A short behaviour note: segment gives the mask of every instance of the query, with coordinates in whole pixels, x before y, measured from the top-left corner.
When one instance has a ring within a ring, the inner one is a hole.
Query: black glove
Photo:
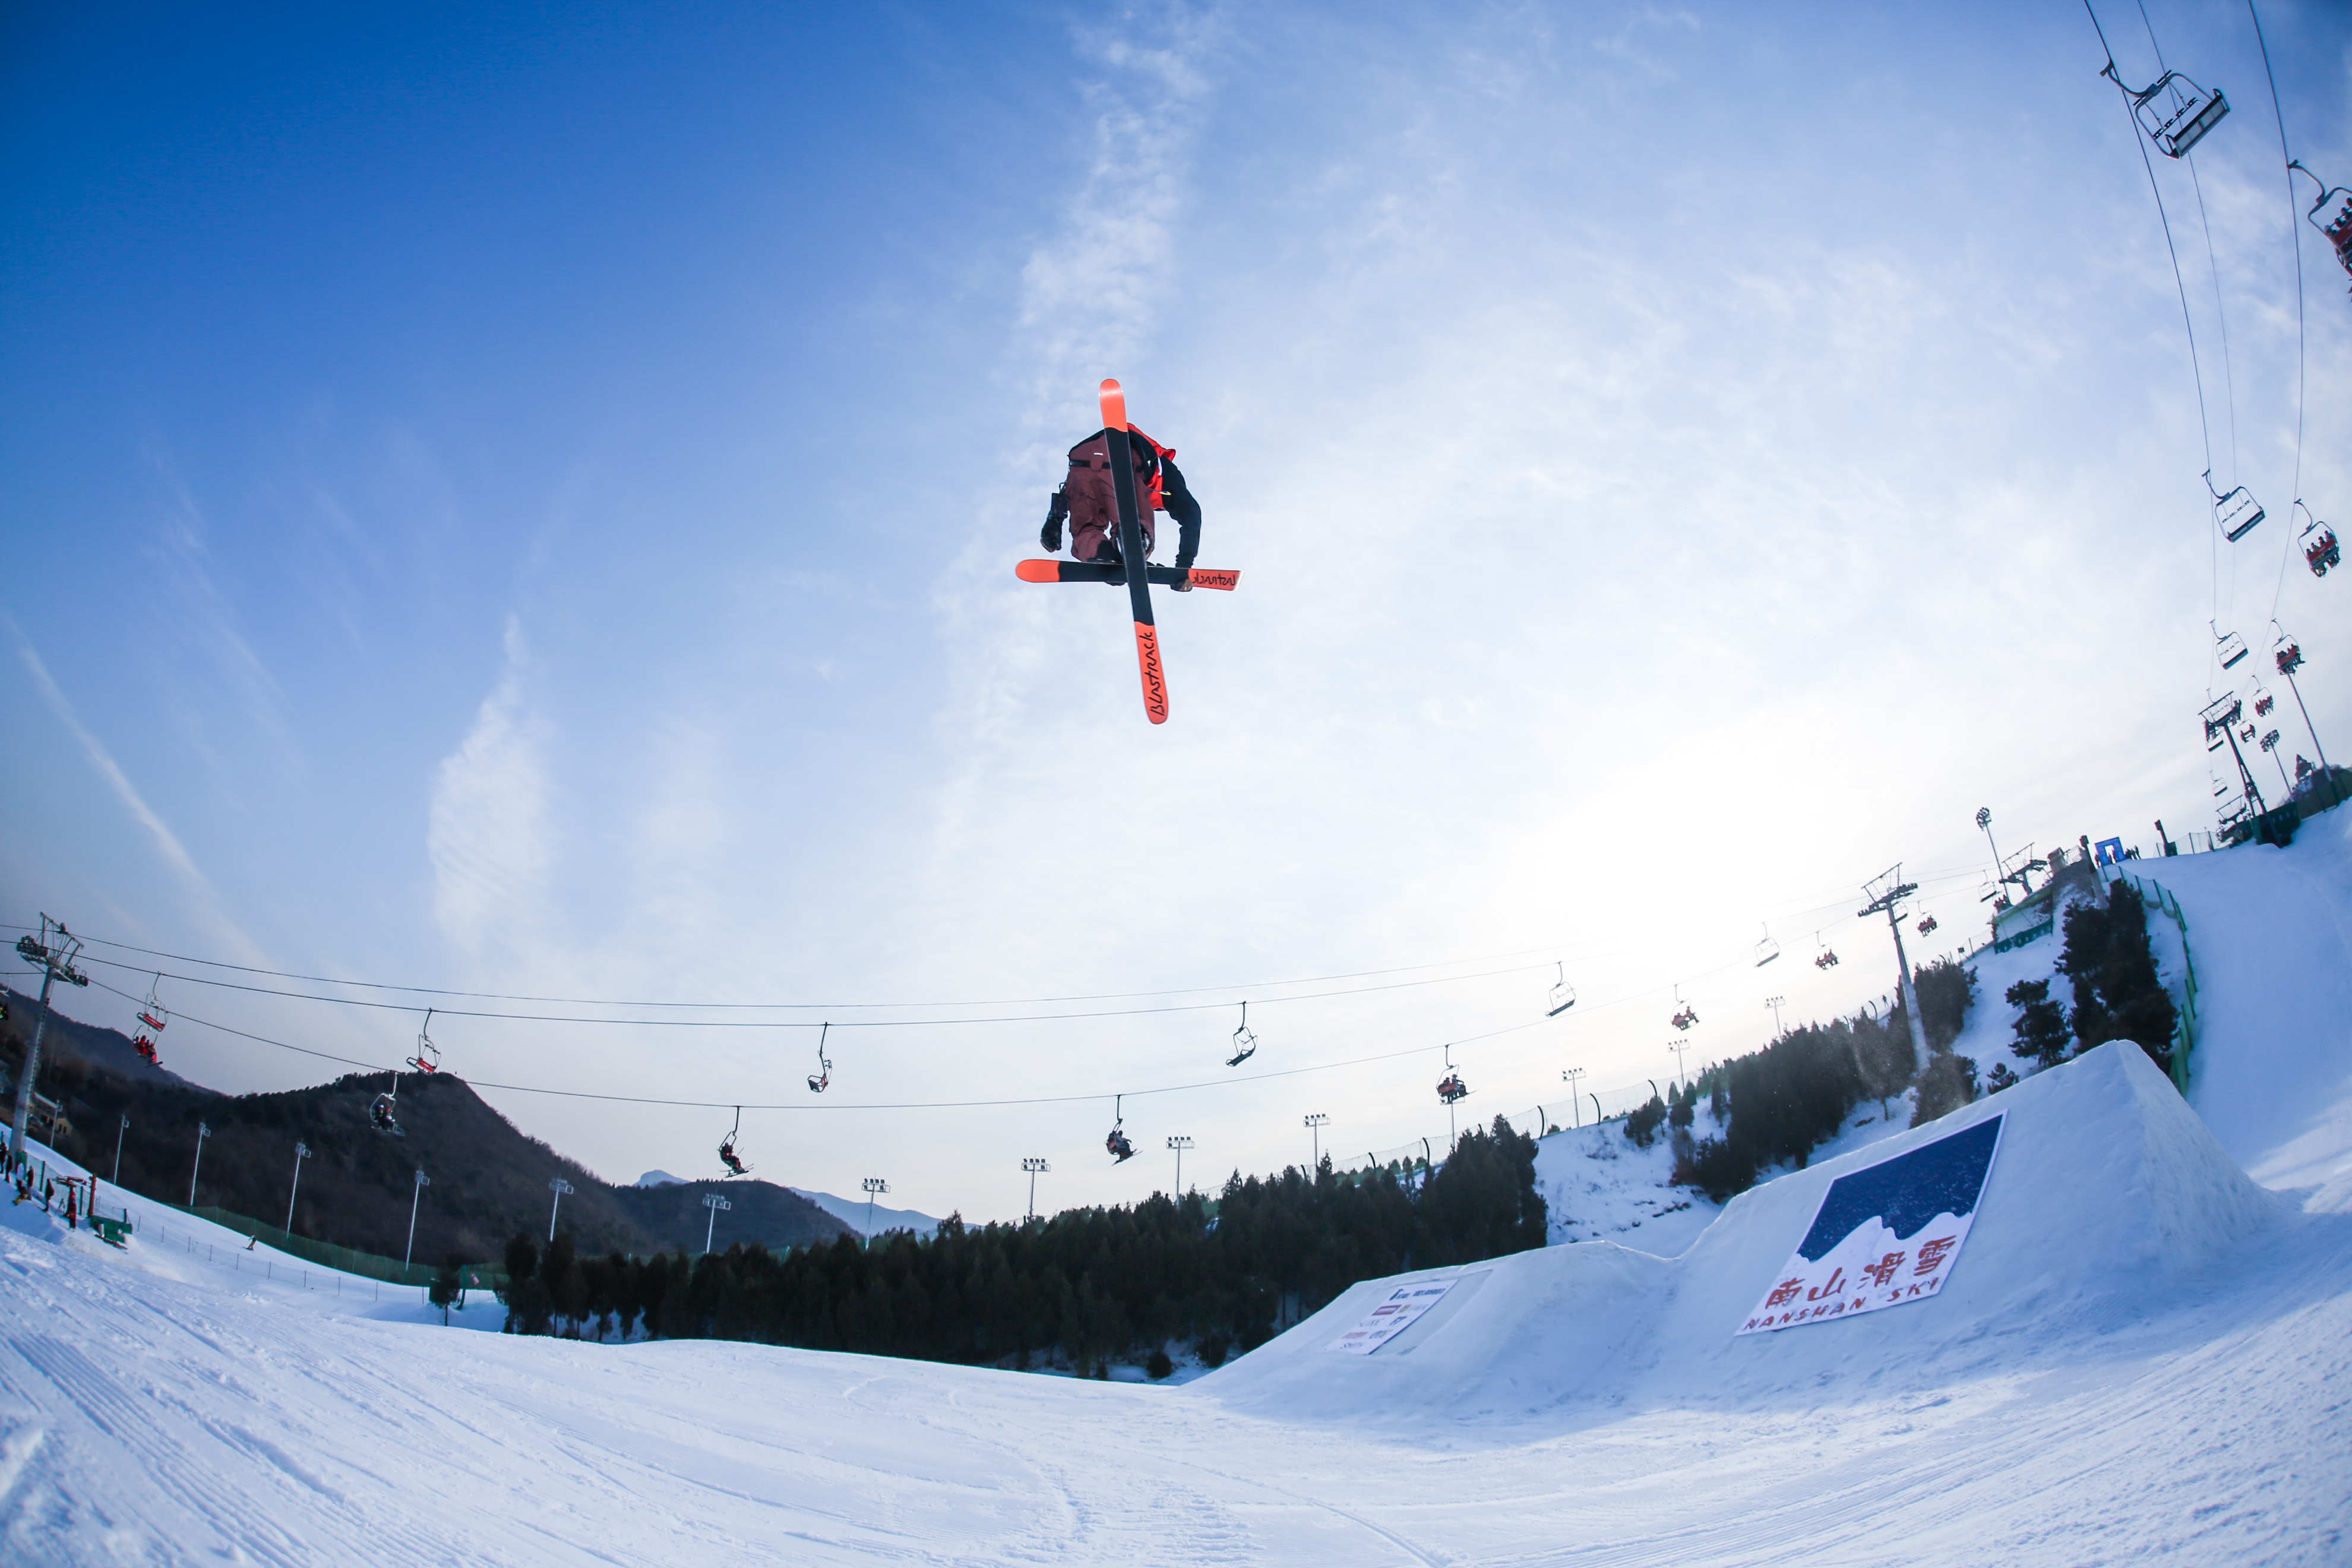
[[[1059,552],[1062,547],[1063,536],[1062,523],[1069,512],[1066,490],[1058,489],[1050,499],[1048,515],[1040,534],[1041,547],[1049,553]]]

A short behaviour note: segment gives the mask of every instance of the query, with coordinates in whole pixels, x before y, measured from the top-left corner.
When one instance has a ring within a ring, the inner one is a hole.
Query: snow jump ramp
[[[1801,1408],[2014,1369],[2043,1350],[2156,1316],[2271,1226],[2308,1221],[2245,1175],[2139,1047],[2117,1041],[1917,1129],[1741,1194],[1685,1254],[1666,1259],[1602,1241],[1542,1248],[1473,1265],[1360,1283],[1300,1324],[1193,1386],[1236,1413],[1361,1426],[1424,1426],[1433,1415],[1471,1426],[1591,1426],[1635,1405]],[[1965,1243],[1939,1295],[1864,1314],[1740,1337],[1738,1331],[1811,1224],[1831,1183],[2000,1116],[2006,1121]],[[1454,1280],[1434,1307],[1370,1355],[1329,1349],[1403,1281]]]

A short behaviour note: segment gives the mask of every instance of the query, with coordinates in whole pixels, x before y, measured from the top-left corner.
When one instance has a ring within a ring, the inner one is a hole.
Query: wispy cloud
[[[505,635],[505,668],[499,685],[482,703],[463,744],[439,765],[431,803],[427,846],[436,878],[434,909],[444,933],[469,951],[480,948],[500,929],[533,917],[552,857],[547,824],[546,722],[530,712],[524,697],[527,647],[520,625],[510,618]]]
[[[83,725],[71,704],[28,639],[12,619],[10,626],[17,640],[20,657],[52,710],[81,745],[94,767],[134,819],[145,829],[167,863],[209,900],[216,897],[212,885],[170,826],[152,808],[104,744]]]

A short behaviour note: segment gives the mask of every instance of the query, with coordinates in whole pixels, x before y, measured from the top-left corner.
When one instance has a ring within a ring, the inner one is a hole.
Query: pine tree
[[[2013,1026],[2014,1039],[2012,1049],[2019,1057],[2037,1058],[2045,1068],[2063,1059],[2071,1032],[2063,1006],[2049,998],[2050,980],[2019,981],[2007,990],[2004,1000],[2022,1010]]]

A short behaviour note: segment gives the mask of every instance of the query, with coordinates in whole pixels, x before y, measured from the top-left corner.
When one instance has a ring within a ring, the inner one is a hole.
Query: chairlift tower
[[[1328,1122],[1329,1117],[1325,1113],[1312,1113],[1304,1117],[1303,1123],[1310,1131],[1312,1157],[1308,1173],[1308,1177],[1311,1182],[1319,1167],[1319,1128]]]
[[[90,979],[73,964],[82,944],[60,922],[43,913],[39,936],[24,934],[15,945],[19,955],[41,969],[43,975],[38,1014],[17,1089],[8,1153],[12,1162],[22,1161],[35,1095],[42,1039],[50,1012],[51,985],[58,980],[86,988]],[[54,1125],[49,1131],[53,1143],[57,1135]]]
[[[412,1215],[408,1232],[407,1244],[404,1258],[404,1270],[409,1268],[413,1261],[414,1238],[422,1189],[430,1184],[426,1173],[420,1167],[415,1171],[415,1183],[412,1200]]]
[[[1562,1079],[1570,1085],[1572,1121],[1577,1128],[1580,1129],[1580,1105],[1578,1100],[1578,1092],[1574,1087],[1576,1081],[1586,1075],[1587,1069],[1579,1067],[1564,1069],[1561,1074]]]
[[[1181,1174],[1183,1152],[1194,1146],[1194,1141],[1190,1135],[1171,1135],[1167,1138],[1167,1147],[1176,1154],[1175,1196],[1181,1202],[1182,1195]]]
[[[2267,809],[2261,792],[2242,755],[2236,731],[2242,715],[2242,703],[2234,692],[2227,692],[2200,710],[2209,752],[2219,750],[2221,742],[2226,742],[2236,764],[2242,796],[2252,816],[2258,817]]]
[[[2327,786],[2328,802],[2331,806],[2338,803],[2338,794],[2333,773],[2325,755],[2324,744],[2320,742],[2300,694],[2294,673],[2305,662],[2298,643],[2283,630],[2273,652],[2277,669],[2289,684],[2319,757],[2321,774]]]
[[[866,1237],[869,1245],[873,1235],[873,1216],[876,1196],[890,1191],[887,1179],[877,1177],[863,1178],[861,1185],[867,1197],[868,1215]]]
[[[1022,1163],[1022,1167],[1030,1176],[1030,1194],[1028,1218],[1033,1221],[1035,1217],[1034,1196],[1036,1174],[1051,1171],[1049,1163],[1043,1157],[1025,1157]]]
[[[731,1210],[731,1203],[720,1194],[712,1193],[703,1195],[702,1204],[709,1212],[709,1218],[707,1224],[705,1255],[710,1252],[715,1233],[715,1222],[718,1212]]]
[[[1871,901],[1856,912],[1859,919],[1881,912],[1886,914],[1897,953],[1901,999],[1904,1004],[1915,1053],[1915,1072],[1924,1073],[1928,1066],[1929,1054],[1911,971],[1902,940],[1899,911],[1900,900],[1917,890],[1917,884],[1902,882],[1899,863],[1864,886],[1864,892]]]
[[[556,1217],[559,1212],[562,1196],[573,1192],[573,1185],[561,1177],[550,1180],[549,1188],[554,1195],[551,1206],[549,1242],[553,1242],[556,1227]]]

